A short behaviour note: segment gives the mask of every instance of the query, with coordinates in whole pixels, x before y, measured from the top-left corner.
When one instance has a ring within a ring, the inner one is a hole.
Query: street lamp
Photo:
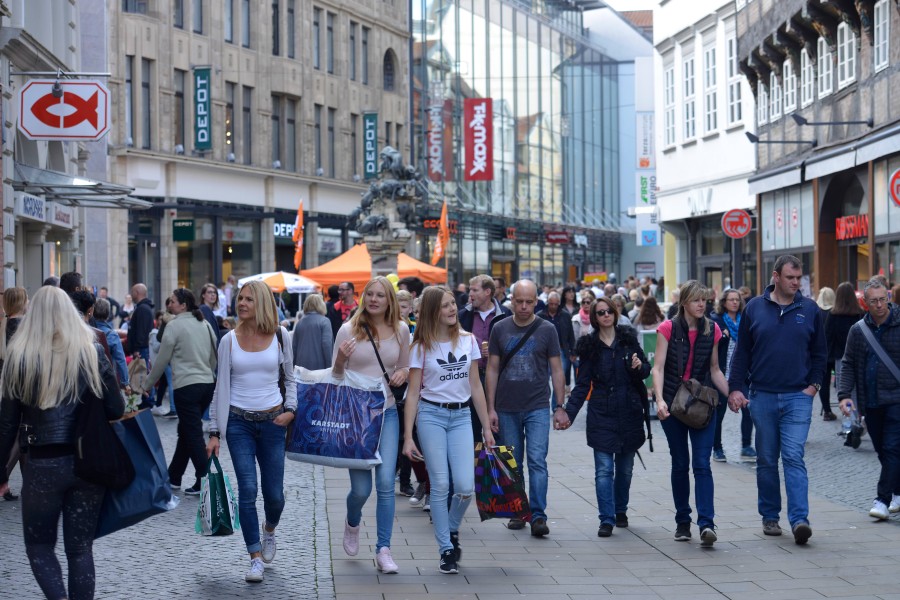
[[[809,125],[813,126],[824,125],[839,125],[860,124],[864,124],[871,128],[873,125],[873,119],[871,118],[864,120],[833,121],[810,122],[805,118],[796,114],[790,115],[797,125],[801,126],[805,126]]]
[[[817,146],[817,139],[807,140],[760,140],[759,137],[754,134],[749,132],[745,132],[746,136],[751,143],[758,144],[810,144],[812,148]]]

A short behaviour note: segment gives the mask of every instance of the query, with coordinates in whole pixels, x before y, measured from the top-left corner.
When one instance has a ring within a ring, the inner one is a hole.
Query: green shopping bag
[[[232,534],[240,529],[237,498],[232,489],[228,476],[224,474],[217,457],[214,453],[210,458],[208,464],[208,474],[202,478],[200,498],[195,525],[195,532],[208,536],[222,536]]]

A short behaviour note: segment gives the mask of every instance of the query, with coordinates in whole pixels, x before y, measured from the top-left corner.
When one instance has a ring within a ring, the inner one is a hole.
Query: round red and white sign
[[[896,205],[900,206],[900,169],[896,169],[892,174],[889,183],[889,190],[890,196],[893,201]]]
[[[740,239],[746,237],[752,231],[752,219],[749,213],[742,209],[732,209],[723,214],[722,221],[722,228],[724,233],[729,237],[736,239]]]

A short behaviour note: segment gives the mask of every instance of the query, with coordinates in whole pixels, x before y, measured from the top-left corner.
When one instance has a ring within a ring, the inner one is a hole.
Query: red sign
[[[439,229],[440,225],[440,219],[425,219],[421,222],[424,229]],[[458,234],[458,220],[450,219],[448,223],[449,223],[449,230],[451,234]]]
[[[836,240],[844,240],[860,238],[867,238],[869,231],[869,220],[868,215],[849,215],[851,216],[840,217],[836,219]]]
[[[797,207],[793,207],[791,210],[791,224],[793,228],[797,228],[799,223],[799,212]]]
[[[897,169],[891,176],[889,183],[889,187],[890,195],[893,201],[896,205],[900,206],[900,169]]]
[[[110,93],[100,81],[81,81],[31,80],[25,84],[19,95],[19,108],[18,129],[31,140],[99,140],[110,130]]]
[[[514,227],[507,227],[505,230],[505,239],[510,240],[516,240],[516,228]]]
[[[545,239],[547,243],[554,244],[568,244],[570,241],[570,237],[568,232],[562,231],[549,231],[545,233]]]
[[[740,239],[745,237],[752,231],[752,219],[750,215],[747,211],[740,209],[732,209],[723,214],[721,223],[723,231],[728,237],[735,239]]]
[[[463,118],[465,155],[464,170],[464,180],[469,181],[493,181],[493,152],[492,98],[466,98],[464,102],[464,111]]]
[[[452,100],[447,99],[442,104],[438,102],[430,106],[428,110],[428,128],[427,141],[428,163],[428,177],[432,182],[453,181],[453,153]]]

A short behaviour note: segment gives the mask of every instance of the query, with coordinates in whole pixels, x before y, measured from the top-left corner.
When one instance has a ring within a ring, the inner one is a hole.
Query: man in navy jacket
[[[778,462],[780,454],[784,470],[789,520],[796,544],[805,544],[812,534],[808,519],[808,478],[804,461],[804,447],[809,432],[813,399],[821,387],[826,366],[827,353],[821,312],[813,300],[803,297],[799,290],[802,274],[802,263],[795,256],[785,255],[776,259],[772,283],[762,295],[751,300],[743,313],[729,380],[729,406],[735,412],[748,405],[756,429],[758,505],[765,535],[782,535],[778,524],[781,502]],[[748,377],[750,382],[749,400],[744,396],[742,389]]]

